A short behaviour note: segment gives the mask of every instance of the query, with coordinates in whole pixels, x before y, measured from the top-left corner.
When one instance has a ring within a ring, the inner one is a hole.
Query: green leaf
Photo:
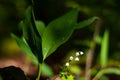
[[[53,22],[50,22],[46,28],[42,37],[42,43],[43,59],[44,59],[50,55],[52,53],[61,45],[67,41],[70,37],[75,29],[79,29],[89,25],[97,19],[99,18],[97,17],[93,17],[89,19],[79,23],[77,23],[77,19],[78,11],[75,9],[72,10],[72,11],[57,19],[52,21]]]
[[[45,28],[45,24],[41,21],[35,21],[36,27],[41,37],[43,35]]]
[[[62,80],[74,80],[74,79],[73,75],[69,75],[69,76],[66,77],[68,78],[62,77]]]
[[[37,30],[35,23],[35,20],[32,9],[31,7],[28,7],[25,13],[25,18],[21,24],[22,24],[23,30],[23,35],[27,43],[32,51],[38,59],[41,64],[43,60],[42,50],[42,46],[41,37],[38,31]]]
[[[50,77],[51,76],[53,76],[53,72],[51,68],[51,67],[44,63],[43,62],[42,69],[42,74],[43,74]]]
[[[76,23],[75,29],[79,29],[87,26],[91,24],[96,20],[100,18],[97,17],[94,17],[90,18],[81,22],[77,24]]]
[[[100,61],[102,67],[105,67],[107,64],[108,50],[108,48],[109,44],[108,46],[109,42],[109,31],[107,29],[104,33],[101,45],[100,59],[101,63]]]
[[[110,79],[106,76],[101,76],[100,80],[108,80]]]
[[[20,48],[24,51],[29,58],[36,64],[38,64],[38,60],[37,59],[33,54],[31,50],[27,44],[21,39],[16,36],[17,35],[12,34],[10,35],[14,38],[12,39],[15,39]]]
[[[75,8],[75,10],[73,10],[65,15],[49,23],[45,30],[43,35],[42,38],[42,49],[44,58],[42,59],[45,59],[47,57],[56,50],[59,46],[67,41],[73,32],[74,25],[75,25],[77,21],[77,16],[78,12]]]
[[[120,68],[106,68],[108,69],[103,69],[99,71],[93,80],[97,80],[102,76],[105,74],[113,74],[120,75]]]

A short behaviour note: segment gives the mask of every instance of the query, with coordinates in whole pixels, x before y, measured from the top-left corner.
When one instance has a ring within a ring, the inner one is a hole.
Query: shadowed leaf
[[[96,20],[100,18],[97,17],[94,17],[90,18],[81,22],[78,23],[75,27],[75,29],[79,29],[90,25],[91,24]]]
[[[41,64],[43,60],[42,49],[41,38],[38,31],[37,30],[35,23],[35,20],[32,12],[32,8],[31,7],[27,7],[29,8],[27,9],[25,15],[25,19],[23,21],[23,35],[25,39],[32,51],[38,59]]]

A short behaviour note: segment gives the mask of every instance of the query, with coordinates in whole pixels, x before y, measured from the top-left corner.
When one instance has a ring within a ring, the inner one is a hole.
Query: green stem
[[[36,79],[36,80],[40,80],[40,78],[42,70],[42,63],[39,63],[38,66],[38,75]]]

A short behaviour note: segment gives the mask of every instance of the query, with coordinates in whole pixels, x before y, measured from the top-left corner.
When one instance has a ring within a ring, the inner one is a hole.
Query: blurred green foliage
[[[101,49],[100,52],[101,50],[100,55],[100,62],[102,67],[106,67],[108,62],[108,58],[109,44],[109,31],[107,29],[104,33],[104,34],[101,45]]]

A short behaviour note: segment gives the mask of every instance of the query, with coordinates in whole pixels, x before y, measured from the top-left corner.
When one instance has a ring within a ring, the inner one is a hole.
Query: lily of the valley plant
[[[69,12],[62,16],[52,21],[47,25],[45,27],[45,24],[41,21],[37,21],[34,16],[34,12],[33,7],[29,6],[26,11],[25,14],[24,18],[20,23],[20,27],[22,27],[23,33],[22,39],[12,34],[12,36],[16,41],[20,47],[27,55],[28,56],[38,65],[39,69],[38,78],[37,76],[36,80],[40,80],[40,77],[42,69],[43,64],[45,59],[55,51],[58,47],[66,42],[71,36],[75,29],[80,29],[91,24],[92,23],[97,19],[99,18],[97,17],[93,17],[84,21],[77,23],[77,19],[78,13],[79,11],[77,9],[73,9]]]

